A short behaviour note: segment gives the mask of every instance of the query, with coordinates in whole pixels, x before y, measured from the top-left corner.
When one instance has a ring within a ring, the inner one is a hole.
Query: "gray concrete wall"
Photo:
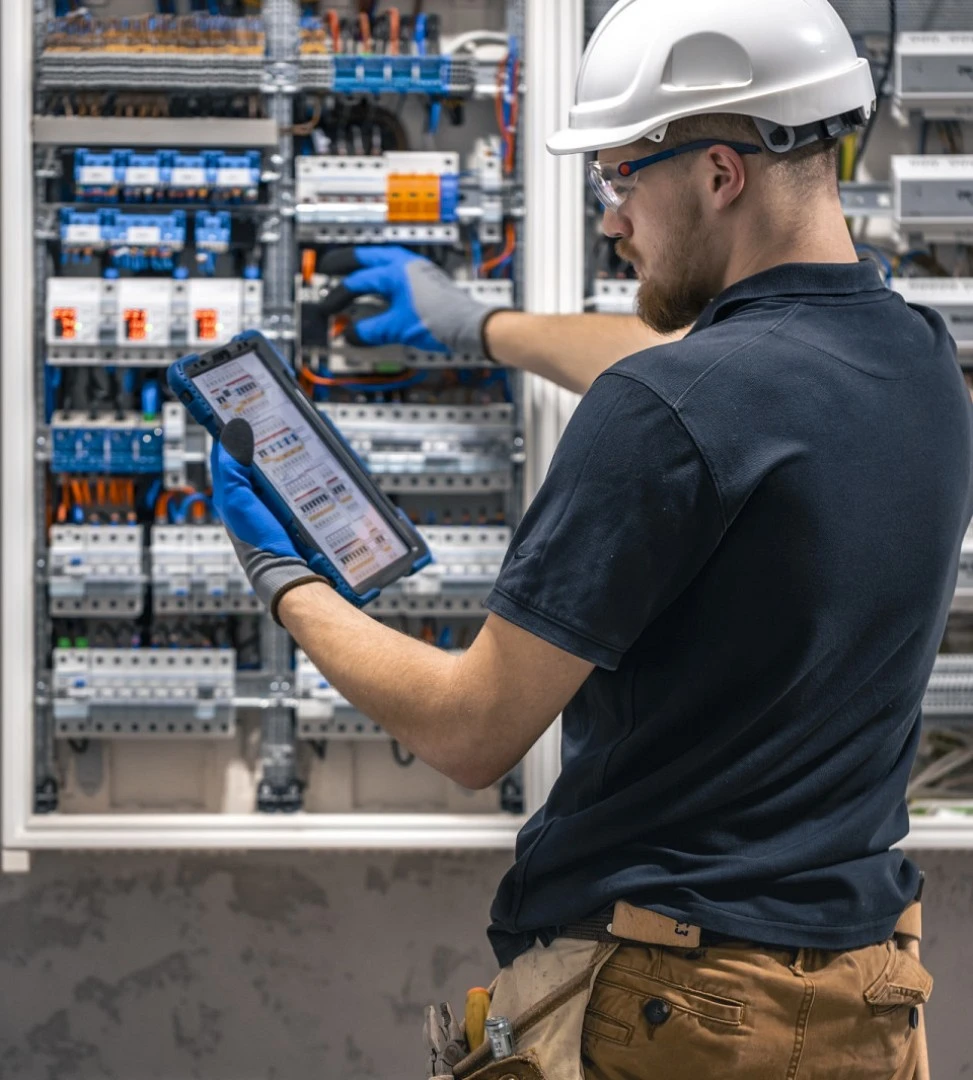
[[[235,856],[51,855],[36,857],[30,875],[0,878],[0,1080],[355,1080],[421,1080],[424,1076],[420,1032],[423,1005],[445,998],[461,1003],[467,987],[490,980],[495,968],[483,933],[492,892],[507,863],[506,855],[354,855],[267,853]],[[929,1017],[935,1080],[973,1077],[973,854],[940,854],[920,859],[928,873],[926,959],[937,980]]]

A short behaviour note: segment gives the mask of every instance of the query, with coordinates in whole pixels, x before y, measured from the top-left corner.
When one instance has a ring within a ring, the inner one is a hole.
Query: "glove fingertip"
[[[220,444],[227,453],[240,465],[248,467],[252,464],[254,453],[254,439],[252,429],[247,421],[238,417],[231,420],[223,429],[220,440]]]
[[[363,248],[345,247],[331,251],[320,260],[317,268],[319,273],[329,277],[342,277],[362,268],[364,264],[359,257]]]

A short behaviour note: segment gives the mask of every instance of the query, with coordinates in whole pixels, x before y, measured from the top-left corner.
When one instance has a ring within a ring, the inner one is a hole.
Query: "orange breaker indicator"
[[[130,341],[145,341],[147,334],[147,316],[144,309],[124,309],[123,318],[125,326],[126,339]]]
[[[64,340],[74,340],[77,335],[77,308],[58,307],[53,309],[52,316],[55,337]]]
[[[202,341],[214,341],[218,340],[219,327],[218,312],[214,309],[196,309],[194,315],[198,339]]]

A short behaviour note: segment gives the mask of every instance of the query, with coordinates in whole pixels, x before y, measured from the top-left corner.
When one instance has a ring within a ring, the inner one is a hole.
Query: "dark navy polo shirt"
[[[918,868],[893,846],[908,833],[906,785],[918,742],[921,701],[948,615],[963,534],[971,516],[971,402],[943,319],[884,288],[872,264],[786,264],[741,281],[713,300],[686,339],[629,356],[599,377],[581,401],[561,440],[546,480],[519,528],[487,607],[504,618],[597,667],[563,713],[562,771],[544,807],[524,826],[492,910],[490,937],[502,966],[558,928],[622,899],[723,934],[772,944],[844,949],[884,940],[917,888]]]

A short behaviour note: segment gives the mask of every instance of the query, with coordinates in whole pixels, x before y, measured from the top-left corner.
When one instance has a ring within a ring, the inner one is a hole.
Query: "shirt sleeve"
[[[609,372],[599,377],[580,402],[559,443],[546,478],[514,536],[497,581],[485,604],[489,610],[556,646],[602,668],[614,670],[648,624],[691,582],[718,543],[725,529],[720,498],[702,454],[673,409],[644,384],[624,374]]]

